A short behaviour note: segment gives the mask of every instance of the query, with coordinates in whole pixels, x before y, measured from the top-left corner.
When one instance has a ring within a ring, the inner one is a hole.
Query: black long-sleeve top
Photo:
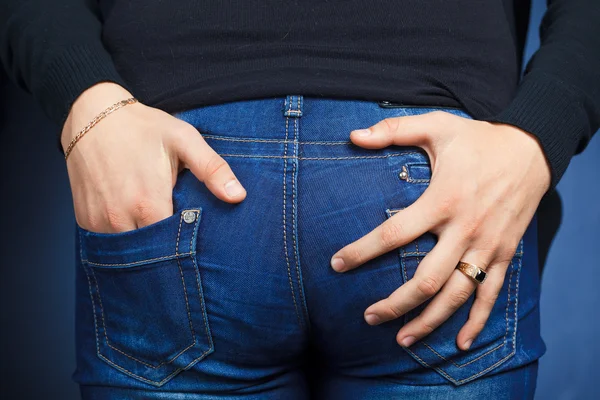
[[[48,116],[61,127],[75,99],[87,88],[101,81],[113,81],[127,88],[143,103],[172,112],[210,104],[294,93],[317,96],[389,101],[406,105],[461,107],[477,119],[508,123],[534,134],[539,140],[552,169],[552,188],[556,185],[574,154],[581,152],[600,125],[600,0],[550,0],[540,28],[541,46],[529,62],[521,78],[520,69],[531,0],[403,0],[218,0],[198,2],[191,0],[52,0],[2,0],[0,11],[0,57],[10,77],[35,97]]]

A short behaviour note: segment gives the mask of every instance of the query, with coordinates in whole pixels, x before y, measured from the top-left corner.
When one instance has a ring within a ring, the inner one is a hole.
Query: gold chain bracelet
[[[135,103],[138,101],[133,97],[120,101],[112,105],[100,113],[91,121],[73,138],[65,152],[65,161],[66,161],[74,146],[83,136],[86,133],[93,127],[101,120],[109,114],[126,105]]]

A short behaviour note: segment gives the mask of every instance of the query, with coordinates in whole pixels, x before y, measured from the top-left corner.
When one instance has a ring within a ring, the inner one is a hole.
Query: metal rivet
[[[402,170],[399,174],[400,179],[405,180],[409,179],[408,178],[408,173],[405,166],[404,167],[403,165]]]
[[[194,222],[196,219],[196,212],[192,211],[185,211],[183,215],[183,220],[187,223],[189,224]]]

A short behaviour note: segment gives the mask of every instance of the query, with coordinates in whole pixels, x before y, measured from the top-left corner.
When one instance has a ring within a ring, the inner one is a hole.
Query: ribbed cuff
[[[60,139],[60,133],[73,103],[82,92],[97,83],[107,81],[116,83],[126,88],[127,86],[116,70],[110,55],[99,41],[99,44],[73,46],[65,49],[52,61],[43,77],[40,87],[39,99],[46,114],[51,120],[58,124],[57,141],[60,152],[64,154]]]
[[[486,121],[510,124],[530,133],[537,137],[550,164],[552,177],[549,190],[554,189],[567,168],[572,157],[576,152],[580,140],[590,128],[587,124],[588,119],[582,105],[577,101],[574,93],[557,79],[544,73],[531,73],[526,75],[519,87],[515,97],[508,107],[496,115],[485,119]]]

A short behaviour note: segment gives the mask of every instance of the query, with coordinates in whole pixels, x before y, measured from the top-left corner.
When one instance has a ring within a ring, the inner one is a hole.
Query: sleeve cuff
[[[53,99],[53,101],[43,102],[44,111],[49,118],[57,124],[59,128],[56,134],[59,151],[64,154],[60,140],[60,133],[73,103],[82,92],[97,83],[107,81],[116,83],[129,90],[126,84],[116,70],[111,57],[101,43],[75,46],[68,48],[52,61],[42,79],[41,90],[39,94],[39,98]]]
[[[536,136],[542,147],[546,157],[550,165],[552,178],[549,190],[554,189],[566,170],[572,157],[576,153],[580,140],[590,128],[587,124],[588,119],[583,106],[578,100],[574,92],[556,78],[543,73],[529,73],[522,81],[512,102],[501,112],[485,120],[491,122],[505,123],[515,126]]]

